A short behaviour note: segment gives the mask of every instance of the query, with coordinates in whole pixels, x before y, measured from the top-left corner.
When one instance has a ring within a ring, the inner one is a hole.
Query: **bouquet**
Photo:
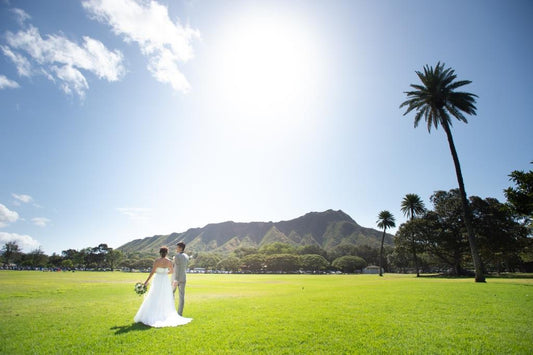
[[[141,295],[147,292],[147,287],[144,283],[140,282],[137,282],[134,289],[137,294],[140,295]]]

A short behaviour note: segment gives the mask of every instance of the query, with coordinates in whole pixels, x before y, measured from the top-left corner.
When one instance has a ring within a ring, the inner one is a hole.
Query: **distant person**
[[[154,261],[152,270],[144,284],[147,285],[151,277],[155,274],[152,284],[142,304],[134,318],[134,322],[140,322],[152,327],[163,327],[183,325],[188,323],[193,319],[181,317],[176,311],[172,288],[168,275],[173,273],[173,263],[166,257],[168,253],[168,248],[164,246],[159,249],[160,257]]]
[[[186,273],[189,259],[188,255],[184,253],[185,248],[186,244],[180,241],[177,245],[177,252],[178,254],[174,256],[173,262],[173,266],[174,270],[172,278],[173,282],[173,291],[175,295],[176,289],[177,289],[179,294],[178,311],[177,311],[180,316],[184,315],[183,314],[184,304],[185,291],[186,279]]]

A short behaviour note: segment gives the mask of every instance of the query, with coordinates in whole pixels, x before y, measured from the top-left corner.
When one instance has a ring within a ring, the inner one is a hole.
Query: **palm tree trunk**
[[[450,128],[447,122],[443,120],[442,125],[446,133],[455,168],[460,191],[461,199],[463,207],[463,214],[468,236],[468,239],[470,247],[475,270],[475,282],[485,282],[485,278],[483,271],[480,255],[477,246],[472,220],[472,214],[465,190],[462,174],[458,157]]]
[[[416,252],[414,237],[412,237],[412,245],[413,255],[416,271],[417,277],[420,277],[418,262]]]
[[[417,277],[420,277],[418,262],[416,252],[416,245],[415,241],[414,232],[412,236],[412,248],[414,260],[416,271]],[[411,222],[414,218],[414,211],[415,210],[411,209]]]
[[[384,242],[386,228],[384,228],[384,229],[381,242],[380,255],[380,263],[379,276],[383,276],[382,266],[383,264],[383,260]]]

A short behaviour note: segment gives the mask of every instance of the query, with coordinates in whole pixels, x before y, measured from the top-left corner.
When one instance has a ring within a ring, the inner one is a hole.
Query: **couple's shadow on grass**
[[[129,325],[111,327],[110,329],[113,330],[115,335],[118,335],[131,332],[132,331],[141,331],[151,329],[151,327],[146,325],[142,323],[133,323]]]

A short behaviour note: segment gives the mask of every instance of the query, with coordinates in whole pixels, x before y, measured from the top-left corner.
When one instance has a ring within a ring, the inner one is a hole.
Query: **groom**
[[[177,252],[178,254],[174,256],[173,261],[173,269],[174,269],[172,277],[173,291],[175,295],[176,289],[178,289],[179,295],[178,314],[182,316],[184,305],[184,300],[186,280],[186,272],[189,259],[188,255],[184,253],[185,243],[179,242],[177,245]]]

